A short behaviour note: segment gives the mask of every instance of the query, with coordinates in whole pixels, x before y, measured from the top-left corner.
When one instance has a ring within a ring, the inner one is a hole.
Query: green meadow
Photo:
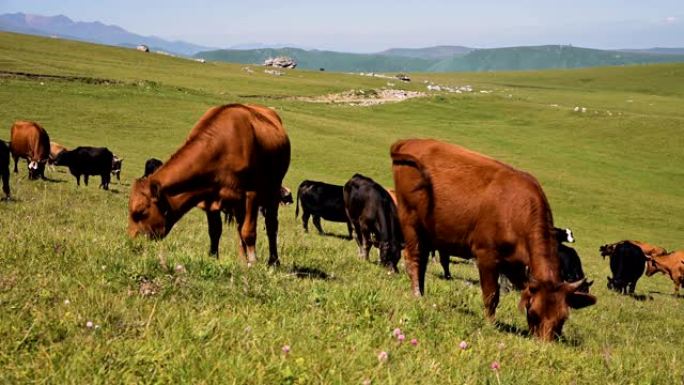
[[[35,120],[46,128],[52,140],[71,148],[81,145],[105,146],[124,159],[120,182],[113,181],[108,192],[97,188],[99,176],[78,187],[66,168],[47,173],[48,181],[28,181],[25,161],[11,178],[12,200],[0,203],[0,383],[57,383],[401,384],[684,384],[684,297],[674,297],[672,281],[661,275],[639,280],[636,298],[607,290],[608,262],[598,255],[599,245],[624,239],[639,239],[671,249],[684,249],[684,63],[534,72],[412,74],[412,83],[395,82],[395,88],[426,91],[424,80],[447,86],[473,86],[470,93],[434,92],[423,98],[367,107],[305,102],[296,97],[387,87],[387,79],[296,69],[279,76],[265,74],[262,67],[196,61],[69,41],[0,33],[0,127],[0,139],[7,140],[13,120]],[[211,106],[235,102],[264,104],[281,115],[292,143],[292,162],[284,183],[294,190],[304,178],[342,184],[357,171],[387,186],[392,186],[389,146],[399,138],[429,137],[468,147],[532,173],[539,179],[552,205],[556,226],[573,228],[586,275],[595,282],[591,292],[599,298],[596,306],[572,312],[560,342],[544,343],[525,335],[526,319],[517,308],[519,293],[503,294],[495,325],[485,321],[476,265],[453,258],[453,280],[444,280],[438,263],[429,264],[425,298],[414,299],[401,261],[400,274],[388,275],[379,265],[359,260],[355,243],[341,238],[347,226],[322,221],[328,236],[304,232],[292,206],[280,207],[280,268],[266,267],[267,244],[261,219],[257,241],[259,264],[249,269],[237,256],[236,227],[225,224],[218,261],[208,256],[209,243],[205,215],[197,209],[188,213],[162,242],[126,237],[128,198],[132,182],[142,174],[146,158],[166,159],[176,150],[200,115]],[[400,327],[407,340],[400,344],[391,334]],[[382,351],[388,354],[386,362],[377,358]]]

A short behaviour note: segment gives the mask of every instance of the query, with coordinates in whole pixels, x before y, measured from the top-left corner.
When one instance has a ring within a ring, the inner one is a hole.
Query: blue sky
[[[495,47],[520,45],[561,44],[598,48],[684,47],[684,0],[577,0],[573,1],[511,0],[439,1],[435,0],[377,1],[273,0],[253,1],[178,0],[116,0],[0,0],[0,13],[19,12],[47,15],[63,14],[77,21],[100,21],[106,24],[116,24],[132,32],[220,47],[257,42],[270,44],[285,43],[304,47],[359,52],[371,52],[393,47],[418,47],[438,45],[462,45],[474,47]]]

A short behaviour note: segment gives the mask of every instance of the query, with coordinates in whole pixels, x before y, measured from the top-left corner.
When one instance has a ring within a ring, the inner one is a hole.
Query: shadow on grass
[[[510,334],[514,334],[523,337],[530,337],[530,332],[526,329],[522,329],[514,325],[510,324],[500,321],[494,321],[494,327],[501,332],[509,333]]]
[[[637,301],[643,301],[652,300],[654,299],[653,296],[642,294],[629,294],[630,297]]]
[[[323,233],[319,233],[319,235],[326,237],[331,237],[339,239],[348,240],[352,240],[353,238],[346,235],[339,234],[333,233],[329,233],[325,232]]]
[[[314,267],[298,266],[295,264],[288,272],[298,278],[307,279],[332,280],[332,278],[325,272],[319,269]]]
[[[120,194],[121,192],[119,190],[115,189],[109,189],[108,191],[113,194]]]
[[[61,179],[56,179],[45,177],[41,179],[43,180],[42,181],[50,183],[66,183],[66,181]]]

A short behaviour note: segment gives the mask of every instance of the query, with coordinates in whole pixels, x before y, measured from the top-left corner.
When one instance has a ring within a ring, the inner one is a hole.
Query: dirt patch
[[[381,104],[399,102],[414,98],[428,96],[424,92],[393,89],[368,89],[366,90],[352,90],[334,94],[330,94],[316,97],[299,97],[294,99],[298,100],[316,103],[343,104],[347,104],[353,106],[369,106]]]

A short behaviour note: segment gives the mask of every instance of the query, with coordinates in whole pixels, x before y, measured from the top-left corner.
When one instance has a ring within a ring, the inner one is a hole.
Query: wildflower
[[[490,368],[494,371],[498,371],[500,369],[500,365],[498,361],[493,361],[490,366]]]
[[[185,269],[183,265],[181,264],[177,264],[175,267],[175,271],[178,273],[182,273],[185,272]]]
[[[397,340],[400,342],[403,342],[405,340],[405,336],[404,334],[400,334],[397,336]]]
[[[395,338],[399,338],[397,337],[402,334],[401,330],[399,328],[395,328],[392,333]]]
[[[468,347],[468,343],[465,341],[461,341],[459,345],[460,349],[462,350],[466,350]]]
[[[285,354],[288,354],[289,353],[291,349],[289,345],[284,345],[282,348],[282,352]]]
[[[371,380],[369,379],[365,379],[362,381],[362,385],[371,385]]]
[[[87,321],[86,323],[86,327],[89,328],[93,328],[94,325],[92,321]]]
[[[412,338],[410,342],[413,346],[417,346],[418,344],[418,340],[416,338],[413,338],[413,340]]]
[[[69,299],[65,299],[64,301],[64,305],[68,305],[70,304],[70,300]]]
[[[388,359],[388,353],[385,351],[381,351],[378,355],[378,361],[382,363],[386,362]]]

